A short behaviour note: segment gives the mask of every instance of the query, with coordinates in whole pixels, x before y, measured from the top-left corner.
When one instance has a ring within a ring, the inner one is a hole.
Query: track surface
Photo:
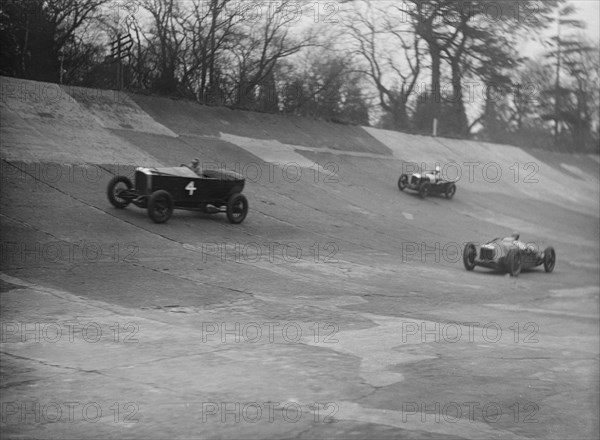
[[[599,177],[597,157],[533,154],[511,147],[403,135],[398,133],[206,108],[164,99],[119,95],[2,78],[1,292],[2,330],[2,438],[382,438],[598,438]],[[114,209],[105,198],[106,184],[114,174],[132,174],[134,165],[177,165],[193,157],[245,173],[251,210],[243,225],[230,225],[225,218],[177,210],[168,224],[154,225],[141,208]],[[547,275],[541,267],[514,278],[482,269],[466,272],[459,257],[463,244],[509,234],[517,229],[524,240],[557,248],[556,272]],[[399,192],[395,184],[405,161],[458,163],[463,174],[453,201]],[[480,173],[491,162],[503,175],[493,182]],[[472,181],[466,163],[476,163]]]

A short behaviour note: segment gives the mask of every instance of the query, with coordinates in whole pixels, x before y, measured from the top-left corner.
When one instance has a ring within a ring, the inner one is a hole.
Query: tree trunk
[[[440,70],[441,62],[441,52],[439,46],[434,42],[430,42],[429,46],[432,65],[431,67],[432,71],[431,84],[431,102],[432,116],[431,127],[433,127],[433,119],[438,119],[438,125],[441,112],[440,78],[441,78]]]
[[[406,101],[403,96],[393,102],[393,122],[395,130],[405,130],[409,128],[409,119],[407,110],[406,105]]]
[[[468,135],[468,123],[464,104],[461,81],[462,77],[460,69],[459,58],[451,58],[452,80],[453,91],[452,102],[453,112],[452,116],[453,120],[453,128],[456,134],[463,136]]]

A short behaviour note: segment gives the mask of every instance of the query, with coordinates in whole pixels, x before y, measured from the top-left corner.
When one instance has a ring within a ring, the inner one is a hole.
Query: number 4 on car
[[[246,217],[249,205],[245,196],[241,194],[245,184],[245,179],[240,174],[225,170],[207,170],[199,174],[184,165],[179,167],[150,168],[138,167],[135,171],[135,186],[127,176],[115,176],[108,184],[107,195],[110,202],[114,207],[122,209],[132,203],[141,208],[147,209],[149,217],[156,223],[163,223],[168,221],[174,209],[197,210],[211,214],[226,213],[228,219],[231,223],[240,224]]]

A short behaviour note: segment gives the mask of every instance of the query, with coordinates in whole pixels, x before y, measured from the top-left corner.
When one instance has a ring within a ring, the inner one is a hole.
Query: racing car
[[[441,175],[439,166],[436,166],[435,170],[431,171],[425,171],[421,173],[414,173],[410,176],[406,174],[402,174],[398,181],[398,187],[402,192],[406,189],[417,191],[420,197],[424,198],[431,194],[444,195],[447,199],[452,199],[456,192],[456,186],[454,182],[444,179]]]
[[[553,247],[547,247],[541,252],[534,243],[529,243],[526,244],[519,241],[519,234],[514,234],[509,237],[503,238],[496,238],[478,247],[475,243],[467,243],[463,251],[463,262],[467,271],[472,271],[476,266],[480,266],[498,270],[508,273],[512,276],[518,276],[522,269],[534,268],[543,264],[545,271],[549,273],[554,270],[556,259],[556,253]]]
[[[247,198],[241,194],[245,184],[245,179],[240,174],[226,170],[204,170],[198,173],[186,166],[176,167],[149,168],[141,167],[136,168],[134,176],[135,186],[128,177],[120,175],[112,178],[108,184],[107,195],[110,202],[115,208],[122,209],[126,207],[131,203],[141,208],[147,209],[148,216],[156,223],[166,223],[172,215],[174,209],[196,210],[211,214],[220,213],[226,213],[228,220],[234,224],[240,224],[246,217],[249,207]]]

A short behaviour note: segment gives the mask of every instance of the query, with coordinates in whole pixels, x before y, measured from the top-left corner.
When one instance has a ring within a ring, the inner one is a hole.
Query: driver
[[[517,246],[520,250],[525,251],[533,251],[534,247],[530,244],[528,244],[524,243],[519,240],[520,236],[520,234],[516,232],[515,232],[510,236],[503,239],[505,241],[512,241],[513,244]]]
[[[438,164],[435,168],[435,170],[425,174],[425,176],[427,176],[431,182],[437,182],[438,178],[439,180],[440,168]]]
[[[200,164],[200,160],[198,158],[194,158],[189,166],[190,170],[191,169],[199,175],[201,174]]]

